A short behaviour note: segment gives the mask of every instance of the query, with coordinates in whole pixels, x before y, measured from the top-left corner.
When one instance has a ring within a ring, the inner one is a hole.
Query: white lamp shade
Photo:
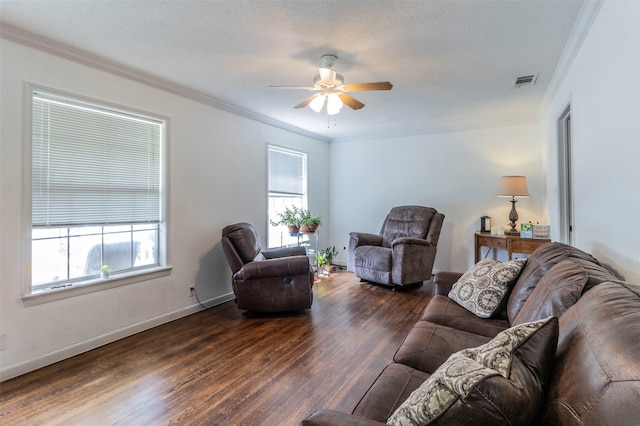
[[[343,105],[342,101],[337,94],[333,93],[327,96],[327,114],[330,115],[334,115],[340,112],[341,109]]]
[[[321,111],[324,105],[326,97],[323,95],[319,94],[309,103],[309,107],[314,111],[318,113]]]
[[[500,197],[514,197],[525,198],[529,197],[528,189],[526,180],[526,176],[503,176],[500,185],[497,196]]]

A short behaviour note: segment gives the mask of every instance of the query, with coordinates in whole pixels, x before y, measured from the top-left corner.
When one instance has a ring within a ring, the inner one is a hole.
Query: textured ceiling
[[[0,0],[0,25],[23,30],[169,82],[194,90],[234,107],[332,139],[424,133],[442,130],[532,122],[584,1],[580,0],[372,1],[331,1],[101,0],[91,1],[69,0]],[[293,110],[293,106],[310,95],[309,91],[268,88],[272,85],[310,86],[325,52],[339,56],[334,68],[343,75],[346,83],[391,81],[393,90],[350,93],[367,105],[357,112],[344,107],[329,128],[326,113],[316,113],[308,108]],[[515,76],[539,73],[536,85],[512,89]]]

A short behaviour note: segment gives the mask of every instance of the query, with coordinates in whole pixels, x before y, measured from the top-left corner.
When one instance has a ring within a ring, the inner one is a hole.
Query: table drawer
[[[550,239],[513,239],[511,246],[511,251],[514,253],[519,253],[530,254],[534,252],[538,247],[546,243],[550,242]]]
[[[486,237],[478,237],[478,246],[480,246],[493,247],[506,249],[507,247],[507,243],[506,239],[497,239]]]

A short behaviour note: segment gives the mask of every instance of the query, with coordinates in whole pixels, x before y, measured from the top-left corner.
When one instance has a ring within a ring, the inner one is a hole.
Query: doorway
[[[573,245],[573,237],[574,209],[572,185],[572,140],[571,117],[570,105],[568,105],[558,119],[558,175],[559,217],[560,221],[559,226],[559,240],[570,245]]]

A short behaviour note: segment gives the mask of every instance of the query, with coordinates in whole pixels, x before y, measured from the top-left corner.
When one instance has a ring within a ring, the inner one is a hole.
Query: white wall
[[[201,299],[219,303],[231,296],[230,272],[220,245],[220,230],[228,224],[240,221],[252,222],[260,231],[262,239],[266,238],[266,143],[273,143],[309,153],[309,185],[311,208],[323,217],[325,225],[329,227],[327,161],[329,144],[236,115],[86,66],[2,39],[1,75],[0,220],[0,333],[5,338],[5,348],[0,353],[0,379],[5,379],[161,323],[196,311],[198,307],[189,295],[189,286],[195,284]],[[22,159],[24,81],[169,117],[170,121],[169,148],[169,237],[171,274],[165,277],[33,306],[24,306],[20,292],[26,277],[21,276],[21,253],[24,246],[20,231],[24,224],[29,228],[30,219],[22,207],[24,202]]]
[[[640,284],[640,232],[636,221],[640,208],[640,79],[640,1],[604,1],[599,12],[576,57],[553,97],[542,122],[547,180],[546,206],[552,223],[559,222],[558,193],[557,119],[570,101],[572,112],[575,220],[574,227],[574,245],[588,252],[620,273],[627,281]]]
[[[386,215],[392,206],[413,204],[430,206],[445,214],[445,218],[434,269],[464,271],[473,264],[473,233],[480,230],[480,217],[485,212],[492,217],[493,226],[507,225],[511,204],[508,199],[496,197],[501,175],[526,175],[531,198],[518,200],[517,209],[521,222],[527,215],[532,222],[542,221],[543,203],[541,170],[541,146],[538,124],[384,139],[336,142],[330,143],[330,169],[331,241],[340,250],[339,261],[346,264],[346,249],[349,232],[356,231],[378,233]]]

